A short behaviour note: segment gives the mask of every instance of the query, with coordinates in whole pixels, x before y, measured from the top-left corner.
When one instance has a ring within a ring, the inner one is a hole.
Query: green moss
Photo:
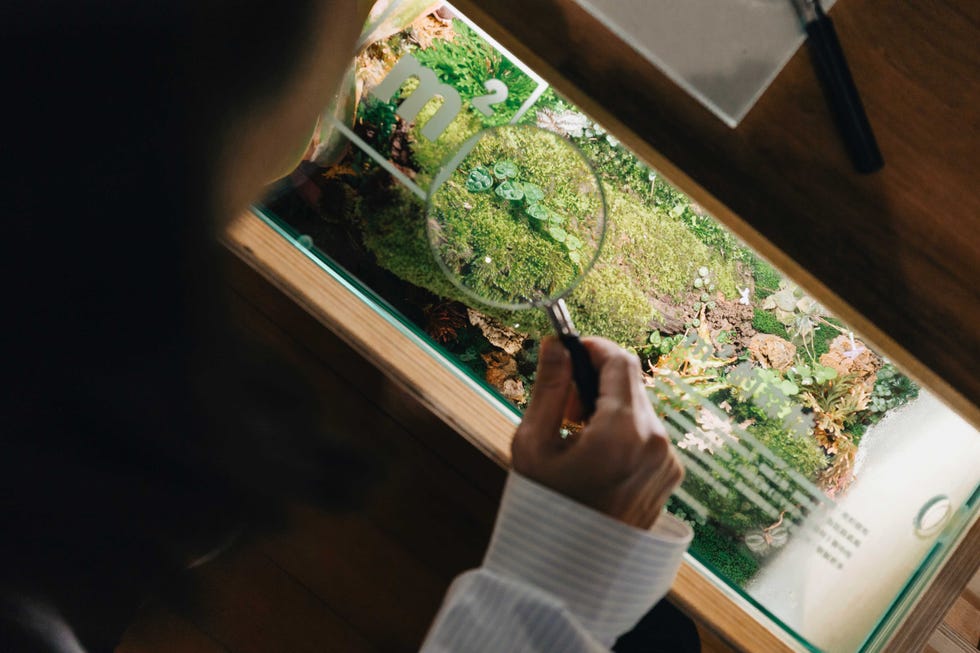
[[[830,344],[837,336],[841,335],[841,332],[828,325],[822,324],[818,328],[813,331],[813,347],[815,355],[818,358],[829,351]],[[825,318],[827,321],[840,327],[842,323],[834,318]]]
[[[607,232],[603,251],[593,269],[567,300],[578,329],[584,333],[602,335],[625,345],[642,345],[653,322],[659,317],[648,298],[666,295],[680,299],[688,290],[701,265],[709,268],[718,290],[728,297],[737,297],[737,277],[734,264],[698,240],[683,224],[631,193],[606,188]],[[446,279],[434,259],[426,239],[423,202],[401,189],[392,187],[391,196],[373,200],[363,210],[364,241],[380,265],[400,277],[444,297],[460,300],[499,318],[536,337],[551,331],[542,311],[524,311],[517,314],[481,308]],[[420,172],[416,180],[424,189],[432,175],[460,144],[482,128],[480,118],[464,109],[436,142],[429,141],[414,129],[409,133],[413,156]],[[535,275],[545,272],[542,268],[568,266],[568,252],[532,250],[528,242],[514,248],[516,234],[498,233],[491,237],[502,247],[525,251],[524,264],[510,267],[509,274]],[[494,155],[518,162],[523,181],[560,178],[567,173],[564,162],[521,151]],[[455,192],[467,193],[466,201],[472,208],[465,224],[466,229],[486,228],[488,222],[471,219],[500,208],[501,200],[490,193],[471,193],[460,187]],[[559,204],[567,214],[576,214],[575,203],[588,202],[574,188],[556,189],[553,184],[545,201]],[[415,124],[421,124],[439,108],[435,101],[424,108]],[[488,253],[494,263],[505,260],[505,252]],[[487,283],[499,283],[499,274],[486,277]]]
[[[701,266],[709,267],[718,290],[728,297],[737,297],[737,278],[734,265],[702,243],[681,224],[671,218],[658,208],[650,206],[630,195],[606,187],[607,209],[609,221],[604,263],[629,269],[629,275],[639,287],[649,292],[678,297],[687,291]]]
[[[380,190],[364,196],[360,218],[364,243],[369,250],[374,253],[380,265],[402,279],[442,296],[456,299],[460,294],[438,266],[429,246],[425,230],[425,204],[408,190],[396,185],[385,192]]]
[[[677,294],[684,292],[700,265],[707,265],[718,278],[717,287],[730,296],[736,293],[734,269],[700,242],[681,225],[666,218],[659,212],[621,194],[609,192],[610,219],[606,246],[595,266],[567,300],[580,332],[605,336],[625,345],[642,344],[657,314],[647,299],[647,292]],[[365,244],[375,255],[379,264],[401,278],[443,296],[474,305],[473,301],[449,281],[435,262],[425,232],[424,203],[406,190],[393,186],[389,193],[376,193],[370,202],[364,202],[361,219]],[[550,333],[550,326],[543,312],[536,310],[516,313],[474,306],[534,336]]]
[[[422,64],[436,73],[441,81],[450,85],[458,91],[464,105],[468,105],[473,98],[484,96],[488,93],[483,83],[492,79],[500,80],[507,86],[508,93],[505,101],[492,106],[492,114],[482,120],[487,126],[507,124],[539,84],[485,41],[462,21],[454,19],[452,23],[454,33],[451,40],[435,39],[429,47],[416,49],[413,54]]]
[[[742,545],[720,533],[710,524],[694,524],[693,528],[695,536],[689,550],[700,562],[738,586],[743,587],[757,572],[759,568],[759,561]]]
[[[516,312],[488,309],[483,306],[476,306],[474,301],[451,282],[436,262],[427,238],[425,223],[425,204],[408,190],[396,185],[385,192],[372,193],[370,200],[362,203],[361,225],[364,244],[375,256],[379,265],[406,281],[443,297],[456,300],[472,306],[509,324],[519,324],[522,331],[534,334],[543,334],[549,331],[549,323],[543,311],[529,310]]]
[[[827,460],[821,448],[812,437],[801,437],[794,435],[784,427],[780,421],[768,418],[759,420],[746,429],[756,437],[777,456],[810,480],[815,480],[817,476],[827,465]]]
[[[784,325],[769,311],[756,307],[754,311],[752,325],[759,332],[778,336],[787,340],[790,339],[789,333]]]
[[[575,149],[559,136],[530,128],[507,126],[483,135],[431,198],[429,220],[436,238],[437,255],[457,281],[486,300],[506,304],[518,304],[556,296],[572,286],[596,255],[601,233],[601,201],[592,171]],[[534,190],[533,200],[524,197],[524,189]]]
[[[638,344],[645,339],[650,324],[657,316],[644,293],[630,278],[628,272],[621,267],[597,265],[568,299],[569,308],[577,327],[582,333],[602,335],[622,344]]]
[[[755,296],[759,299],[765,299],[779,288],[779,284],[782,279],[782,275],[767,262],[757,256],[753,255],[749,261],[752,269],[753,277],[755,284]]]
[[[435,113],[442,106],[438,100],[433,100],[425,105],[415,120],[415,126],[410,133],[411,147],[414,160],[423,176],[423,181],[427,185],[429,177],[435,173],[450,154],[455,153],[466,139],[483,129],[483,125],[477,113],[469,106],[460,111],[435,142],[421,135],[420,129]]]

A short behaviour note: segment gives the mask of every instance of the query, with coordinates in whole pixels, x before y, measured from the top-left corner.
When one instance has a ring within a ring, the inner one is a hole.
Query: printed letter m
[[[381,82],[373,89],[372,94],[385,102],[389,101],[407,80],[412,77],[418,78],[420,85],[402,102],[396,113],[406,121],[412,121],[429,101],[436,97],[442,97],[443,103],[421,130],[422,135],[430,140],[437,140],[461,109],[461,100],[457,91],[449,85],[440,82],[433,71],[425,67],[411,54],[407,54],[402,57]]]

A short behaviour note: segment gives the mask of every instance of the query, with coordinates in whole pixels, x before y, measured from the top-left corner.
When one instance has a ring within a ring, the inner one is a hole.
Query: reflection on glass
[[[315,156],[270,195],[266,209],[298,232],[311,235],[317,247],[443,347],[455,365],[473,372],[515,406],[523,407],[531,391],[538,339],[552,329],[542,311],[483,307],[448,279],[433,256],[426,233],[427,202],[444,161],[482,129],[511,123],[537,125],[583,151],[603,185],[607,221],[605,244],[594,266],[566,300],[581,332],[606,336],[636,351],[643,363],[648,391],[685,464],[687,475],[668,509],[691,523],[697,536],[690,552],[722,579],[758,605],[807,646],[828,650],[872,648],[897,613],[889,611],[913,575],[970,521],[949,518],[958,511],[977,511],[980,435],[928,393],[920,389],[860,337],[641,161],[602,128],[448,6],[365,37],[347,89],[324,117]],[[546,217],[571,211],[568,179],[550,179],[518,161],[520,146],[496,144],[457,169],[452,195],[435,202],[470,230],[483,228],[464,216],[502,204],[515,220],[539,221],[537,234],[547,253],[521,245],[524,261],[507,274],[575,274],[575,254],[594,244],[588,236]],[[483,265],[499,262],[498,254],[483,253]],[[582,245],[568,246],[571,233]]]

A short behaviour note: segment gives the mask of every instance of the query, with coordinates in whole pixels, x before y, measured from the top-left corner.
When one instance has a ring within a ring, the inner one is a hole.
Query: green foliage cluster
[[[850,437],[851,441],[855,446],[859,445],[868,428],[866,424],[858,422],[859,423],[849,423],[845,424],[846,431]]]
[[[637,354],[644,360],[651,360],[656,361],[660,356],[665,355],[672,351],[681,340],[686,336],[682,333],[669,336],[665,336],[657,330],[652,330],[649,335],[646,344],[636,348]]]
[[[738,586],[743,587],[758,571],[760,563],[744,545],[716,529],[712,524],[694,524],[693,528],[695,536],[689,550],[701,563]]]
[[[744,260],[752,254],[732,232],[712,217],[694,208],[693,204],[689,200],[676,204],[670,211],[671,215],[675,216],[702,242],[709,247],[718,252],[727,260]]]
[[[499,79],[509,88],[506,101],[491,107],[494,111],[491,116],[483,118],[483,124],[489,126],[506,125],[537,86],[537,82],[528,76],[519,68],[486,42],[462,21],[453,19],[454,36],[451,40],[437,39],[426,49],[419,48],[413,53],[420,63],[434,71],[442,82],[449,84],[459,92],[463,104],[471,111],[470,100],[489,94],[483,83],[491,79]]]
[[[359,123],[369,125],[375,129],[371,135],[364,134],[369,145],[383,156],[389,157],[391,153],[391,141],[398,119],[396,114],[397,108],[397,102],[384,102],[372,96],[368,96],[358,105],[357,118]]]
[[[710,508],[710,520],[715,526],[737,538],[743,534],[770,524],[774,520],[754,503],[733,489],[724,496],[722,496],[701,479],[693,475],[688,475],[684,480],[683,487],[691,496]],[[739,468],[751,468],[755,460],[745,460],[736,452],[730,451],[731,458],[723,460],[716,457],[713,461],[740,478]],[[724,483],[716,472],[714,477]]]
[[[464,183],[466,190],[472,193],[482,193],[491,189],[497,183],[493,193],[505,202],[519,202],[527,221],[535,229],[564,246],[572,263],[578,266],[583,264],[582,256],[583,240],[572,232],[566,231],[566,217],[560,212],[549,208],[548,193],[539,185],[529,181],[520,181],[520,168],[509,159],[496,160],[490,167],[479,165],[470,170]],[[591,262],[591,258],[583,263]]]
[[[749,426],[747,430],[775,454],[808,479],[815,481],[820,472],[827,466],[828,462],[825,454],[814,438],[806,437],[796,437],[785,428],[780,420],[764,417]]]
[[[814,439],[798,437],[784,426],[780,419],[771,417],[758,405],[742,396],[740,392],[733,388],[719,393],[711,398],[714,403],[727,402],[731,407],[731,415],[735,422],[753,420],[746,430],[802,475],[811,480],[816,480],[818,473],[828,464],[825,455]],[[775,371],[756,369],[761,372],[771,372],[781,379]]]
[[[379,265],[412,284],[425,288],[440,296],[472,304],[472,300],[450,282],[436,262],[427,239],[425,224],[425,205],[407,190],[395,187],[387,198],[364,206],[361,221],[365,245],[375,256]],[[619,269],[596,267],[581,283],[567,301],[579,329],[583,332],[601,334],[621,342],[632,342],[638,333],[644,333],[654,314],[645,297]],[[540,337],[551,332],[551,326],[544,312],[540,310],[507,311],[482,307],[476,308],[530,335]]]
[[[789,341],[790,336],[785,326],[770,312],[755,306],[754,310],[752,324],[753,328],[760,332],[778,336]]]
[[[670,218],[681,223],[699,240],[726,260],[744,260],[752,254],[734,234],[712,217],[706,214],[684,194],[644,164],[616,140],[605,133],[599,125],[594,124],[581,138],[574,139],[593,163],[605,183],[637,197],[648,205],[661,208]]]
[[[657,316],[646,295],[648,291],[674,293],[684,293],[692,275],[697,273],[697,261],[713,260],[712,269],[718,271],[718,288],[729,293],[735,293],[735,273],[732,265],[723,262],[681,226],[632,198],[611,192],[606,194],[611,208],[607,244],[594,267],[567,300],[577,326],[584,333],[603,335],[625,345],[641,346]],[[425,205],[407,190],[392,188],[390,196],[363,206],[361,222],[365,244],[374,254],[379,264],[401,278],[441,296],[471,303],[445,276],[434,260],[425,231]],[[520,324],[519,330],[536,337],[551,331],[545,314],[540,310],[513,312],[484,310],[508,324]]]
[[[715,524],[696,515],[689,515],[682,501],[672,496],[665,505],[670,513],[690,525],[695,536],[689,550],[697,560],[717,574],[742,587],[757,573],[760,565],[759,560],[742,544],[728,533],[717,528]]]
[[[892,364],[887,362],[878,370],[876,380],[867,409],[867,419],[869,423],[874,424],[881,420],[886,412],[901,406],[918,397],[919,387],[910,379],[897,370]]]
[[[568,300],[581,332],[601,334],[623,344],[639,345],[657,315],[645,298],[646,293],[664,294],[679,298],[687,291],[700,266],[705,265],[713,271],[716,287],[728,297],[737,297],[738,278],[733,264],[700,242],[682,224],[634,193],[621,191],[611,184],[604,183],[607,205],[607,228],[606,245],[596,265]],[[424,183],[461,144],[481,128],[478,118],[463,110],[449,126],[437,143],[413,134],[412,141],[413,156],[420,169],[420,183]],[[431,102],[420,114],[416,124],[423,124],[438,108]],[[601,289],[589,281],[601,278],[607,287]],[[523,325],[536,325],[538,320],[516,320]],[[622,302],[619,306],[604,300],[606,296]],[[617,271],[602,271],[607,266],[617,268]],[[549,170],[541,169],[541,175],[551,174]],[[603,178],[601,165],[596,169]],[[586,299],[599,303],[588,305]],[[624,150],[631,160],[637,160]]]
[[[636,196],[649,205],[660,206],[654,191],[654,182],[657,178],[656,174],[627,149],[613,139],[613,143],[605,133],[597,130],[602,130],[598,125],[594,125],[590,135],[572,139],[582,150],[595,167],[601,179],[609,186]]]
[[[764,299],[777,290],[782,279],[782,275],[773,267],[767,262],[754,254],[748,258],[748,262],[751,268],[753,277],[755,284],[755,297],[759,299]]]
[[[814,385],[820,386],[829,382],[837,378],[838,374],[835,368],[829,367],[816,362],[805,363],[801,361],[796,361],[798,362],[785,372],[786,380],[793,384],[798,388],[794,392],[786,394],[796,394],[802,386],[802,388]]]

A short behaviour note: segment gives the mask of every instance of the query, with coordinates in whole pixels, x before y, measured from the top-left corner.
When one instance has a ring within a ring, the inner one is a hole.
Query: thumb
[[[544,438],[550,439],[556,435],[560,429],[572,384],[571,364],[569,354],[561,343],[552,335],[542,340],[534,386],[530,402],[525,412],[520,429],[525,437]]]

